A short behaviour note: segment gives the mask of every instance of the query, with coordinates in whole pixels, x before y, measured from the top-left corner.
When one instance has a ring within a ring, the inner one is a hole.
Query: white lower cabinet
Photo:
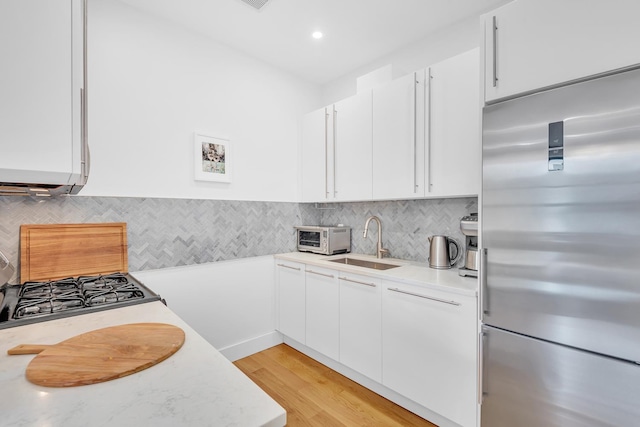
[[[337,272],[335,271],[314,266],[307,266],[305,275],[306,285],[306,345],[311,348],[335,360],[339,360],[339,288]]]
[[[279,329],[282,334],[432,411],[464,427],[475,427],[477,416],[477,315],[476,297],[432,289],[425,286],[409,285],[388,280],[278,259],[276,263]]]
[[[295,262],[280,260],[276,260],[276,269],[278,329],[281,333],[303,344],[305,343],[305,303],[305,265]]]
[[[382,384],[421,405],[465,427],[476,425],[477,356],[476,297],[465,296],[386,281],[382,281]]]
[[[339,338],[340,344],[339,361],[354,370],[378,382],[382,381],[382,350],[381,327],[381,293],[380,280],[371,277],[354,275],[340,272],[339,276],[340,290],[340,329]]]

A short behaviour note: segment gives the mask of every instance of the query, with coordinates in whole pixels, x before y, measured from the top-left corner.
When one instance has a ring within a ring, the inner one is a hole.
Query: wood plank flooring
[[[285,344],[281,344],[233,363],[248,376],[287,411],[287,427],[305,426],[377,426],[399,426],[434,427],[436,426],[347,378]]]

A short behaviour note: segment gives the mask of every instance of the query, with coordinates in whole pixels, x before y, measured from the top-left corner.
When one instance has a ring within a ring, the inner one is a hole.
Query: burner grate
[[[19,319],[33,317],[72,310],[76,310],[145,298],[145,294],[141,288],[130,281],[125,274],[118,273],[108,275],[94,276],[83,276],[76,278],[69,278],[46,282],[26,282],[21,288],[18,301],[13,315],[13,319]]]

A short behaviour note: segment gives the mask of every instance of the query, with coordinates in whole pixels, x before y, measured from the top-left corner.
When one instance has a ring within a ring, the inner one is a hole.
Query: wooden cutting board
[[[89,223],[85,224],[28,224],[20,226],[20,281],[42,281],[59,279],[83,275],[92,276],[117,272],[128,272],[127,243],[126,223]]]
[[[38,385],[52,387],[68,387],[92,384],[119,378],[144,370],[168,358],[181,348],[185,339],[184,331],[176,326],[160,323],[135,323],[105,328],[78,335],[54,345],[43,345],[23,344],[8,350],[8,355],[31,354],[38,354],[27,366],[26,376],[29,381]]]

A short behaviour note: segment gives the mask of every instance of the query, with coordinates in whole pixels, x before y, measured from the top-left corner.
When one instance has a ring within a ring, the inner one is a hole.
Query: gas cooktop
[[[6,285],[0,288],[0,329],[6,328],[115,308],[161,300],[160,296],[156,294],[128,273],[114,273],[109,275],[72,277],[53,281],[39,282],[26,282],[21,285]]]

